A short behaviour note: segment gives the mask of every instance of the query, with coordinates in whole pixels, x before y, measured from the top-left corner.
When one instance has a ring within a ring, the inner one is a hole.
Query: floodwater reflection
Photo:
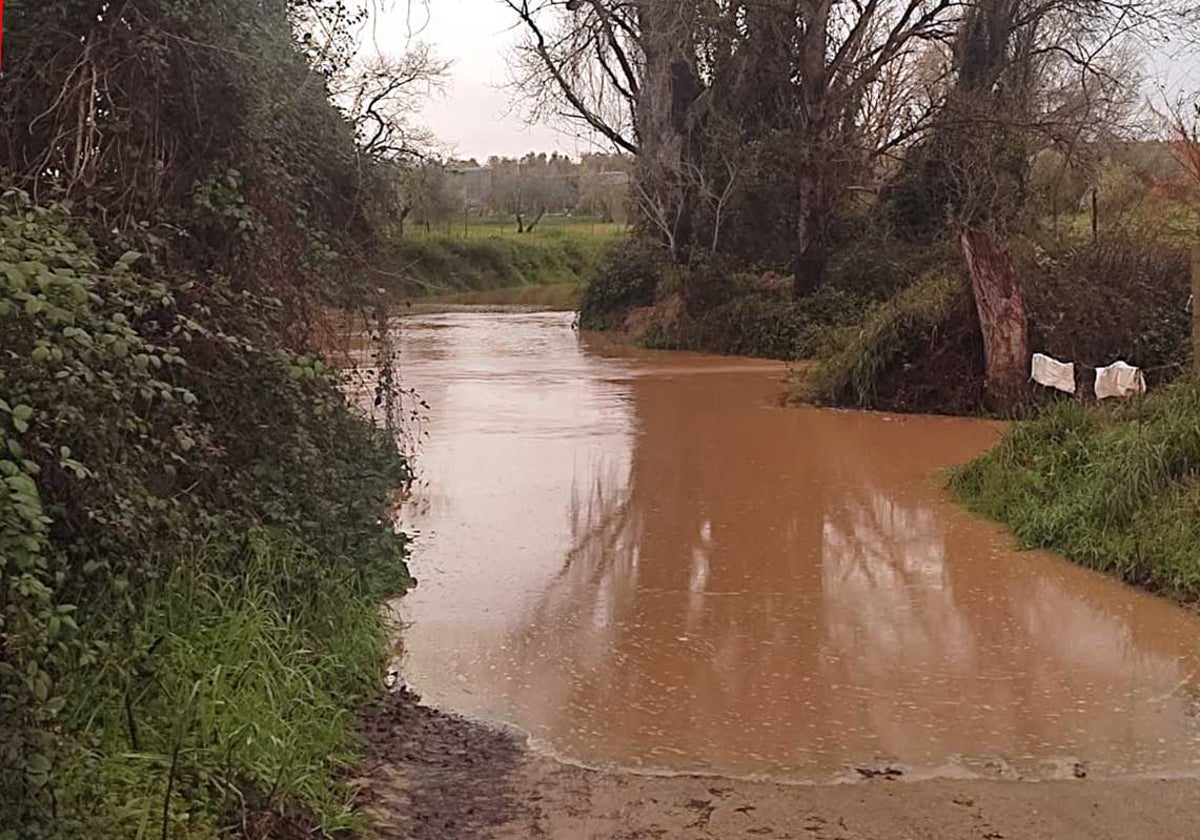
[[[624,350],[572,332],[569,314],[452,314],[404,318],[400,348],[405,380],[429,402],[428,439],[419,458],[425,489],[404,512],[404,526],[419,533],[413,568],[422,585],[402,600],[404,677],[429,701],[468,714],[518,725],[549,751],[585,763],[821,780],[863,765],[901,764],[915,771],[1052,777],[1085,766],[1093,775],[1195,771],[1200,764],[1200,728],[1193,713],[1200,622],[1181,610],[1045,554],[1016,552],[999,529],[964,512],[944,499],[939,471],[981,452],[998,437],[998,426],[978,421],[774,407],[782,369],[775,363]]]

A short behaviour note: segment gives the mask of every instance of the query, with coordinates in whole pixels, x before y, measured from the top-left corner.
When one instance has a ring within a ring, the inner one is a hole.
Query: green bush
[[[585,286],[580,305],[580,326],[586,329],[610,329],[619,325],[628,311],[632,308],[652,304],[667,262],[660,249],[638,243],[634,240],[612,246],[604,259],[603,266],[594,278]]]
[[[1160,373],[1177,374],[1190,355],[1190,318],[1186,307],[1190,290],[1189,256],[1185,248],[1139,228],[1109,231],[1099,242],[1070,243],[1063,247],[1027,246],[1022,267],[1030,321],[1031,349],[1094,367],[1122,359],[1144,368],[1158,368]]]
[[[951,488],[970,509],[1007,523],[1024,546],[1054,549],[1081,563],[1162,593],[1189,600],[1200,600],[1200,422],[1200,386],[1188,381],[1132,401],[1088,407],[1067,400],[1042,410],[1034,420],[1016,425],[1003,442],[984,456],[952,474]]]
[[[158,267],[155,256],[129,252],[115,260],[104,259],[64,209],[33,206],[18,193],[0,201],[0,589],[0,809],[13,836],[137,836],[166,816],[170,836],[187,836],[197,826],[236,823],[239,807],[307,806],[329,825],[346,821],[334,774],[351,741],[346,716],[358,696],[377,685],[384,652],[376,606],[383,593],[405,586],[404,541],[380,520],[385,506],[409,473],[390,440],[347,406],[334,375],[315,357],[283,349],[276,332],[277,302],[230,288],[220,277],[176,276]]]

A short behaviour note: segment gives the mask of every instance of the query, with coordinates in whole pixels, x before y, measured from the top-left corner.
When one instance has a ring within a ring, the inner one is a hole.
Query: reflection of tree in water
[[[743,374],[635,378],[630,385],[637,434],[631,437],[627,469],[608,452],[576,470],[568,506],[573,540],[560,571],[531,608],[523,628],[509,641],[526,695],[555,735],[583,749],[617,755],[646,754],[651,745],[682,750],[690,767],[711,759],[803,770],[829,756],[882,752],[941,760],[951,753],[1021,748],[1032,753],[1105,738],[1116,748],[1155,740],[1176,716],[1130,715],[1105,692],[1174,685],[1185,677],[1178,638],[1141,635],[1123,597],[1109,588],[1047,577],[1046,561],[1002,550],[993,533],[947,505],[930,473],[949,462],[945,437],[954,431],[930,421],[891,424],[863,415],[760,409],[761,382]],[[1079,700],[1101,704],[1078,718]]]
[[[552,692],[566,708],[593,710],[610,731],[672,730],[674,743],[686,742],[719,721],[736,719],[748,683],[775,669],[805,671],[804,655],[779,655],[796,635],[789,627],[794,611],[788,602],[798,574],[810,578],[809,559],[796,556],[805,531],[819,534],[819,515],[770,468],[778,458],[768,436],[747,427],[747,420],[758,415],[755,396],[766,392],[763,381],[717,375],[635,379],[631,386],[638,433],[632,440],[627,471],[603,464],[577,472],[569,506],[573,540],[562,570],[542,596],[514,645],[532,672],[526,683]]]
[[[822,548],[827,655],[820,665],[828,682],[865,686],[879,695],[862,708],[864,724],[880,734],[883,747],[919,754],[922,741],[975,744],[984,752],[1007,746],[1031,753],[1095,751],[1113,757],[1151,754],[1159,737],[1171,733],[1179,717],[1144,711],[1139,702],[1164,686],[1173,705],[1175,688],[1191,682],[1186,670],[1195,668],[1195,655],[1174,636],[1155,634],[1153,616],[1136,609],[1131,594],[1091,574],[1034,556],[1013,554],[985,527],[966,527],[966,515],[943,502],[936,483],[909,469],[907,476],[885,468],[889,455],[867,438],[859,445],[832,452],[843,502],[827,509]],[[919,442],[892,438],[892,450],[919,448]],[[947,736],[961,731],[975,733],[965,740]]]

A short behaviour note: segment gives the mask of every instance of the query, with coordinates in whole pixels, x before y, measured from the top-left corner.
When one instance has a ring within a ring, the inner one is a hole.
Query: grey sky
[[[428,0],[428,6],[405,0],[382,0],[377,7],[372,34],[382,53],[402,51],[411,30],[415,38],[431,44],[441,58],[453,61],[444,93],[433,98],[424,109],[419,121],[432,130],[456,156],[483,159],[492,154],[518,156],[530,151],[544,152],[559,151],[575,156],[592,148],[587,142],[549,125],[527,126],[519,107],[512,102],[506,57],[520,34],[513,26],[515,15],[499,0]]]

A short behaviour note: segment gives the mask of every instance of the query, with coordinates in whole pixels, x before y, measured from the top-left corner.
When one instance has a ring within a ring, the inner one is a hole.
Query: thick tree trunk
[[[1195,246],[1192,251],[1191,268],[1191,293],[1192,344],[1193,352],[1192,368],[1194,374],[1200,379],[1200,246]]]
[[[802,83],[800,87],[799,155],[795,172],[799,213],[797,226],[793,294],[798,299],[816,291],[824,281],[827,253],[827,233],[832,206],[832,129],[836,122],[829,112],[829,26],[833,3],[826,0],[804,0],[799,5],[804,24],[798,47]]]
[[[684,0],[640,0],[638,8],[643,66],[636,111],[636,128],[639,144],[637,179],[643,214],[649,217],[648,229],[657,231],[675,252],[686,253],[690,232],[690,209],[688,205],[688,136],[690,111],[702,89],[694,68],[695,60],[686,24],[689,4]]]
[[[960,242],[970,276],[984,344],[986,375],[985,396],[989,409],[1005,411],[1021,403],[1027,391],[1028,341],[1028,329],[1024,296],[1009,253],[992,231],[980,226],[968,226],[961,231]]]
[[[794,298],[801,298],[813,293],[824,283],[827,259],[827,247],[825,239],[826,213],[819,193],[821,189],[819,179],[813,179],[813,183],[805,183],[803,178],[800,187],[800,208],[797,233],[793,289]]]
[[[796,177],[799,208],[796,233],[793,293],[797,299],[809,295],[822,285],[825,279],[828,247],[827,234],[833,203],[830,193],[831,178],[827,168],[831,165],[830,156],[819,151],[819,129],[812,132],[813,143],[805,153],[806,160],[797,166]]]

